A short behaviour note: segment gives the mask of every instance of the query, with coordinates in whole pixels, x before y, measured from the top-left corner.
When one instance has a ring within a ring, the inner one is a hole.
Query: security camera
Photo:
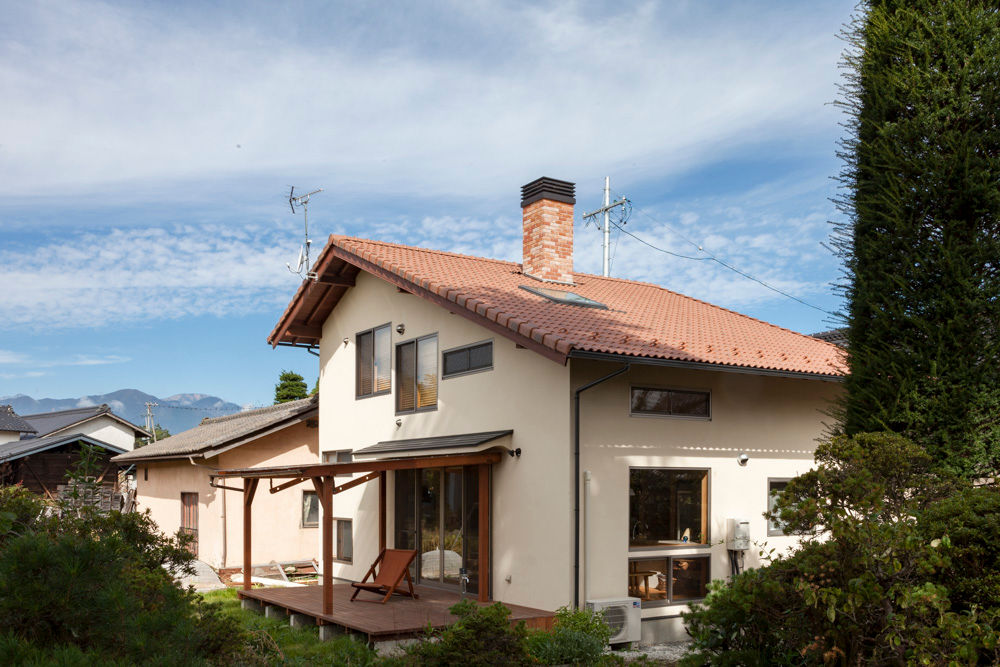
[[[750,457],[745,452],[740,454],[737,458],[737,462],[738,462],[740,466],[746,466],[750,459]]]

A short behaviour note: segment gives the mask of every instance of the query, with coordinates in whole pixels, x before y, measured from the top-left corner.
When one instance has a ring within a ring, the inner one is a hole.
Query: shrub
[[[1000,657],[997,647],[1000,611],[996,606],[977,608],[971,603],[981,587],[982,568],[995,568],[996,551],[983,550],[999,527],[995,490],[973,490],[968,483],[932,472],[932,463],[921,447],[893,434],[862,434],[853,438],[839,437],[816,448],[817,468],[791,481],[777,501],[776,514],[794,528],[808,531],[801,549],[762,568],[745,572],[728,583],[714,584],[708,597],[684,615],[694,648],[683,664],[890,664],[995,663]]]
[[[450,608],[451,613],[458,617],[458,621],[442,630],[434,632],[430,631],[422,641],[409,647],[400,663],[436,666],[459,665],[527,665],[532,663],[526,648],[527,631],[523,621],[512,626],[509,618],[511,611],[499,602],[487,607],[481,607],[469,600],[463,600]]]
[[[563,607],[558,610],[551,632],[539,631],[529,634],[527,642],[528,653],[541,664],[554,665],[571,664],[576,665],[591,665],[599,662],[611,636],[611,630],[603,619],[603,615],[587,610],[573,610]]]

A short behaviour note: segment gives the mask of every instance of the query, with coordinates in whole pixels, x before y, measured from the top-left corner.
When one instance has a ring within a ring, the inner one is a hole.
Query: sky
[[[300,282],[285,266],[296,261],[303,236],[303,214],[290,212],[287,193],[323,189],[309,204],[313,258],[333,232],[520,262],[520,186],[542,175],[577,183],[576,270],[601,272],[601,232],[579,215],[600,206],[605,175],[611,178],[612,197],[627,196],[634,208],[624,230],[613,234],[612,275],[654,283],[806,334],[830,328],[843,304],[835,286],[841,263],[824,245],[830,235],[844,117],[837,105],[843,29],[855,2],[394,2],[340,3],[5,2],[0,42],[0,395],[66,398],[134,388],[162,397],[196,391],[245,405],[269,405],[281,370],[301,372],[311,387],[318,373],[317,358],[300,349],[272,349],[265,341]],[[807,303],[796,302],[719,265],[660,252],[649,245],[688,257],[712,256]]]

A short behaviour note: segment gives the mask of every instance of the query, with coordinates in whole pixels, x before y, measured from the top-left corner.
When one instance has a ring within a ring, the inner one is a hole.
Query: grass
[[[365,643],[349,636],[344,636],[328,641],[320,641],[316,628],[290,626],[287,621],[267,618],[262,614],[242,609],[235,589],[223,589],[204,593],[203,597],[206,602],[220,603],[224,615],[237,619],[250,635],[250,644],[248,648],[248,657],[263,664],[278,665],[301,665],[324,664],[349,665],[370,665],[375,663],[376,653],[367,647]]]

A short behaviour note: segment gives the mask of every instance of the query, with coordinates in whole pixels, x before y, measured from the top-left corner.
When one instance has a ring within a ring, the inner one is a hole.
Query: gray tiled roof
[[[70,426],[104,414],[132,427],[140,434],[145,433],[142,429],[113,413],[107,404],[98,405],[22,416],[24,420],[34,427],[39,436],[44,436],[64,429]]]
[[[837,345],[845,349],[848,345],[848,329],[845,327],[816,333],[812,334],[812,337]]]
[[[116,463],[130,463],[134,461],[161,458],[176,458],[199,454],[257,434],[316,409],[318,402],[318,395],[308,398],[204,420],[196,427],[113,458]]]
[[[36,433],[37,429],[15,413],[11,405],[0,405],[0,431],[11,431],[23,433]]]
[[[124,451],[119,448],[102,441],[80,433],[73,434],[59,434],[13,441],[0,444],[0,462],[16,459],[49,449],[61,446],[78,441],[82,441],[102,448],[116,454]]]
[[[466,434],[386,441],[355,451],[355,454],[362,455],[395,452],[431,450],[478,446],[509,435],[513,435],[513,429]]]

